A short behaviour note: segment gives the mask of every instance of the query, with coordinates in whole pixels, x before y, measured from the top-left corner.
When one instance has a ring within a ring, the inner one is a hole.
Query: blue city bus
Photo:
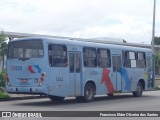
[[[37,94],[43,94],[47,95],[50,99],[54,101],[58,101],[62,100],[66,97],[76,97],[76,99],[81,101],[90,102],[94,100],[95,95],[100,95],[107,94],[108,96],[112,96],[116,93],[133,93],[133,96],[139,97],[142,96],[142,92],[145,91],[154,90],[154,81],[153,58],[152,50],[148,48],[144,48],[129,46],[103,43],[82,41],[72,39],[50,38],[36,37],[31,38],[22,38],[9,41],[7,59],[6,89],[6,90],[9,93]]]

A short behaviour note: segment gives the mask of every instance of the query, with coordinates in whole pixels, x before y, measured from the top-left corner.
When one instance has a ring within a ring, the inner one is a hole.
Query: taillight
[[[47,75],[43,72],[41,75],[41,81],[44,81],[45,79],[45,75]]]
[[[6,85],[10,86],[10,83],[9,78],[7,73],[6,75]]]
[[[39,81],[39,86],[42,86],[43,85],[45,80],[46,74],[44,71],[41,75],[40,82]]]

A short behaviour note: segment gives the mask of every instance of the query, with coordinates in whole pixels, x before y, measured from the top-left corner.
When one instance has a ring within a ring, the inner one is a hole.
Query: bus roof
[[[9,41],[11,42],[15,41],[28,40],[39,39],[44,40],[44,41],[53,43],[53,42],[57,44],[75,45],[78,46],[93,47],[101,47],[99,48],[103,47],[102,48],[106,47],[109,48],[120,49],[124,50],[125,49],[136,51],[140,50],[146,52],[144,51],[148,52],[146,51],[150,52],[148,51],[152,52],[151,48],[149,47],[144,47],[146,48],[139,46],[141,45],[137,46],[132,45],[128,44],[124,44],[126,43],[122,44],[121,42],[121,44],[118,42],[114,43],[111,41],[103,41],[99,40],[85,39],[73,39],[63,38],[65,39],[56,38],[40,37],[23,37],[25,38],[20,38]]]
[[[130,43],[126,43],[123,41],[125,41],[124,39],[116,38],[110,38],[106,37],[94,38],[87,39],[81,38],[77,38],[67,37],[59,36],[47,35],[35,34],[23,33],[15,32],[3,31],[4,34],[12,40],[15,38],[31,37],[47,37],[51,38],[64,39],[72,39],[80,41],[89,41],[93,42],[94,39],[94,42],[102,43],[113,44],[120,45],[131,46],[138,47],[147,48],[151,48],[153,47],[149,44]],[[156,49],[159,49],[160,47],[159,45],[154,45],[155,50]]]

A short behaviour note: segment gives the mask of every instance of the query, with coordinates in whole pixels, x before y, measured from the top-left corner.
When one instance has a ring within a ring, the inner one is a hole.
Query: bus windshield
[[[43,45],[42,40],[21,40],[23,41],[19,41],[11,42],[9,43],[8,52],[7,58],[9,59],[24,58],[39,58],[43,57],[44,52],[43,49]]]

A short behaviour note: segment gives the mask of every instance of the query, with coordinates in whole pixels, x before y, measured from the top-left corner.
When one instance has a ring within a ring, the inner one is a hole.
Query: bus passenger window
[[[133,52],[126,51],[125,53],[126,63],[126,67],[130,68],[135,67],[137,67],[136,58],[136,54],[137,53]]]
[[[123,67],[125,67],[126,63],[125,51],[122,51],[122,57]]]
[[[98,51],[98,56],[97,54],[98,58],[98,66],[101,67],[110,67],[111,65],[110,52],[109,50],[105,49],[100,49],[96,50]]]
[[[76,67],[75,65],[76,69],[76,73],[79,73],[80,71],[80,54],[77,53],[76,56]]]
[[[52,67],[66,67],[67,65],[67,50],[66,46],[57,44],[50,44],[48,47],[49,61],[49,65]]]
[[[96,67],[97,65],[96,51],[96,48],[90,48],[86,47],[88,48],[83,48],[83,56],[84,66],[87,67]]]
[[[70,53],[69,56],[69,61],[70,73],[73,73],[74,71],[74,53]]]
[[[139,52],[137,54],[138,59],[137,57],[137,66],[140,68],[145,68],[146,66],[146,60],[145,53]]]

